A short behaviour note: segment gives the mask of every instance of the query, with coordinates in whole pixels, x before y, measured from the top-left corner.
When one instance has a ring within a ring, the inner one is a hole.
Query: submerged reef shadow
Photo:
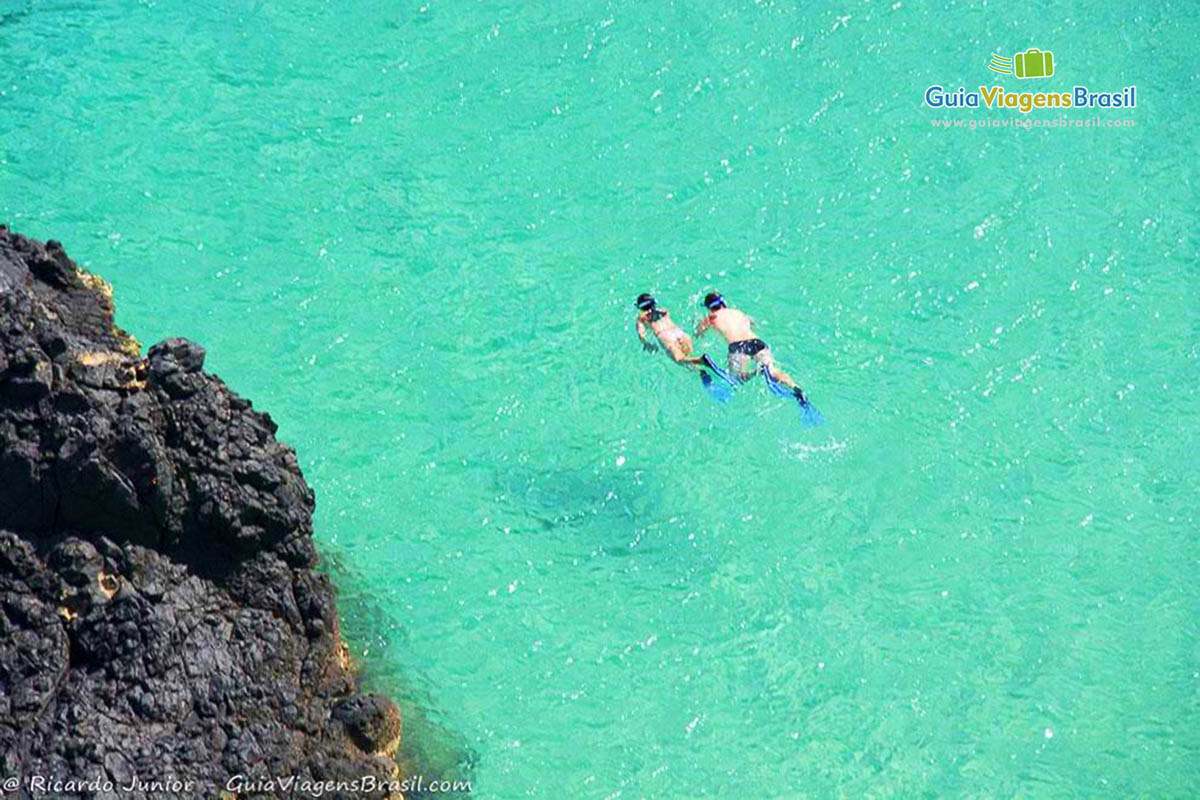
[[[540,468],[529,466],[495,465],[493,482],[500,505],[507,517],[525,524],[513,529],[533,529],[545,532],[574,533],[584,528],[594,532],[597,528],[615,533],[604,537],[628,541],[630,531],[639,524],[638,520],[653,519],[663,510],[665,489],[659,472],[642,469],[602,470],[598,468]],[[603,546],[613,545],[609,540],[592,543]]]

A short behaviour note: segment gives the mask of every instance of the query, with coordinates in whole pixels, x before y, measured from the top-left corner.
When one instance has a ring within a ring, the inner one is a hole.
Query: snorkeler
[[[693,343],[691,337],[672,321],[666,309],[658,307],[655,300],[650,294],[642,293],[636,300],[636,306],[639,310],[636,325],[637,333],[644,349],[652,352],[658,348],[646,339],[647,325],[666,351],[676,363],[686,365],[700,364],[701,359],[693,356]]]
[[[710,312],[698,323],[695,334],[697,339],[710,329],[714,329],[723,335],[728,343],[728,370],[744,382],[753,377],[761,367],[772,391],[778,394],[789,393],[804,405],[807,401],[801,389],[790,376],[776,365],[769,347],[752,333],[753,319],[742,311],[728,307],[720,293],[712,292],[703,299],[703,306]],[[754,368],[750,369],[750,361],[754,361]],[[777,384],[782,384],[788,388],[784,390]]]

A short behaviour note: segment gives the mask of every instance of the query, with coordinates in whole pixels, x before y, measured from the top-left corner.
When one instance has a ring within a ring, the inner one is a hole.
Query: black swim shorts
[[[735,342],[731,342],[728,346],[728,351],[730,355],[741,354],[752,357],[763,350],[768,348],[766,343],[757,338],[744,340]]]

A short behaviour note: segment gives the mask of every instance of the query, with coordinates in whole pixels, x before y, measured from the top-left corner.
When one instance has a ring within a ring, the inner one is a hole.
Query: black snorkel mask
[[[709,311],[715,311],[725,306],[725,302],[722,295],[716,292],[708,294],[700,304]]]
[[[655,299],[650,294],[640,294],[634,303],[639,310],[646,311],[650,310],[655,307],[656,303]]]

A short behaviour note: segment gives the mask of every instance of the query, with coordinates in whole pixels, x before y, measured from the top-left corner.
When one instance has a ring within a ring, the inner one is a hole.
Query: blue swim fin
[[[779,382],[771,373],[769,369],[763,368],[762,373],[768,389],[771,394],[781,397],[785,397],[792,398],[796,397],[795,392],[789,387]]]
[[[805,427],[817,427],[825,424],[825,420],[821,412],[805,399],[801,404],[802,424]]]
[[[702,356],[702,363],[727,385],[735,388],[741,384],[741,381],[735,376],[718,366],[708,353]]]
[[[768,367],[763,367],[762,372],[769,391],[776,396],[794,398],[798,403],[801,411],[802,423],[805,427],[814,427],[824,424],[824,417],[808,400],[802,391],[798,388],[793,389],[781,383],[773,376]]]
[[[700,376],[702,384],[708,394],[713,400],[719,404],[723,404],[729,401],[733,396],[733,389],[722,381],[714,380],[712,374],[701,369]]]

